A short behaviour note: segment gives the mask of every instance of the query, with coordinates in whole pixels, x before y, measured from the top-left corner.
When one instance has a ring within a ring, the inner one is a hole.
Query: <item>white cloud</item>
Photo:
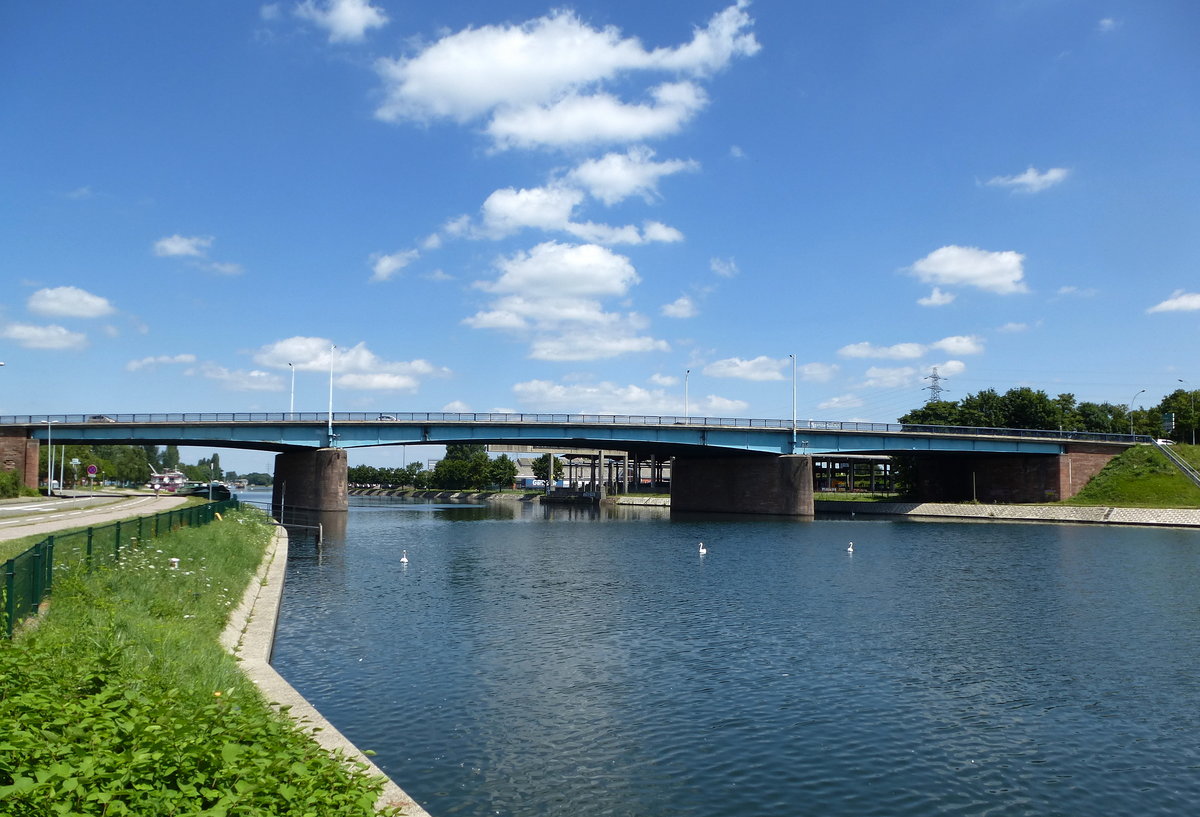
[[[876,367],[869,367],[866,373],[866,380],[862,383],[862,387],[879,388],[895,388],[913,384],[918,374],[918,370],[912,367],[898,367],[894,368]]]
[[[81,333],[73,332],[59,325],[46,325],[42,326],[20,323],[11,323],[0,330],[0,337],[14,341],[24,348],[33,349],[56,350],[81,349],[87,347],[87,336]]]
[[[216,261],[201,265],[208,270],[223,275],[240,275],[244,270],[240,264],[232,262],[214,262]]]
[[[836,365],[819,363],[814,362],[800,365],[797,370],[800,379],[807,382],[829,382],[840,368]]]
[[[687,295],[682,295],[673,302],[663,305],[660,312],[667,317],[683,319],[694,317],[698,314],[698,309],[692,298]]]
[[[1200,293],[1186,293],[1182,290],[1175,290],[1169,298],[1146,310],[1149,313],[1185,311],[1195,311],[1200,310]]]
[[[390,254],[376,253],[370,257],[373,271],[370,281],[387,281],[410,264],[420,256],[417,250],[408,250]]]
[[[691,42],[675,48],[645,49],[637,39],[624,37],[614,26],[595,30],[572,12],[560,10],[520,25],[482,26],[448,34],[411,57],[378,60],[376,67],[385,87],[385,100],[375,114],[385,121],[448,118],[462,123],[486,117],[485,131],[501,146],[561,145],[602,141],[634,141],[674,131],[704,103],[704,92],[692,82],[664,83],[651,90],[652,105],[631,104],[600,90],[601,85],[630,80],[639,73],[673,74],[701,78],[725,68],[735,57],[752,55],[760,48],[749,28],[753,22],[746,12],[747,0],[741,0],[714,16],[706,27],[696,29]]]
[[[407,361],[389,361],[379,357],[362,342],[350,347],[334,347],[328,338],[295,336],[260,347],[253,355],[254,362],[265,367],[284,370],[292,364],[296,370],[328,373],[332,362],[335,384],[341,388],[357,390],[386,390],[417,391],[422,378],[450,374],[448,369],[436,366],[422,359]]]
[[[1100,18],[1097,24],[1097,30],[1103,33],[1109,33],[1116,30],[1121,27],[1122,21],[1110,17]]]
[[[85,200],[93,197],[94,193],[90,186],[82,186],[66,193],[65,196],[70,199],[75,200]]]
[[[1023,255],[1013,251],[992,252],[972,247],[949,245],[938,249],[913,264],[911,270],[923,282],[937,285],[962,286],[973,286],[983,290],[999,294],[1023,293],[1029,291],[1023,280]]]
[[[575,145],[607,144],[659,138],[677,133],[708,101],[704,89],[692,82],[663,83],[649,91],[651,101],[639,104],[626,103],[608,93],[597,93],[589,96],[573,95],[546,106],[533,106],[496,112],[486,130],[499,148],[565,147]]]
[[[667,386],[667,387],[676,385],[681,380],[677,376],[667,375],[656,373],[649,378],[650,382],[656,385]]]
[[[710,270],[715,274],[721,277],[730,278],[734,277],[739,274],[739,270],[733,258],[723,259],[713,257],[710,260]]]
[[[280,391],[284,389],[284,380],[282,376],[259,370],[231,370],[210,362],[205,362],[197,368],[186,370],[185,374],[192,376],[198,375],[218,382],[226,389],[234,391]]]
[[[672,160],[660,162],[653,161],[654,151],[644,146],[631,147],[626,153],[609,153],[599,159],[590,159],[580,164],[568,174],[568,179],[584,187],[590,195],[611,206],[633,195],[638,195],[648,202],[657,198],[657,185],[660,178],[684,171],[693,171],[699,169],[699,164],[692,160]]]
[[[931,372],[936,369],[941,377],[952,377],[962,373],[967,369],[966,364],[958,360],[948,360],[930,367],[926,370]]]
[[[917,304],[924,306],[929,306],[933,307],[946,305],[954,301],[956,297],[953,293],[943,292],[939,287],[934,287],[929,296],[918,299]]]
[[[128,371],[137,371],[146,368],[153,368],[159,365],[182,364],[188,364],[195,363],[197,357],[193,354],[187,353],[172,356],[164,355],[146,357],[138,360],[132,360],[126,363],[125,368]]]
[[[305,0],[294,8],[296,15],[328,31],[330,42],[355,42],[363,40],[367,30],[384,26],[389,20],[385,12],[370,4],[369,0],[327,0],[319,3],[314,0]]]
[[[112,313],[116,310],[107,299],[73,286],[63,286],[38,290],[31,295],[27,305],[30,312],[42,315],[87,318],[101,317]]]
[[[782,370],[790,365],[790,358],[777,359],[764,356],[759,356],[753,359],[747,360],[735,357],[716,361],[704,367],[703,374],[714,377],[733,378],[755,381],[776,381],[786,379]]]
[[[1026,331],[1029,329],[1028,324],[1017,322],[1008,322],[998,328],[998,331],[1005,333],[1018,333]]]
[[[546,410],[576,413],[670,415],[681,415],[683,408],[683,395],[661,389],[648,389],[635,385],[621,385],[610,382],[561,384],[543,380],[533,380],[513,385],[513,390],[519,402],[526,406]],[[713,395],[690,402],[690,413],[714,416],[729,416],[744,413],[748,403]]]
[[[214,238],[210,236],[195,236],[187,237],[175,234],[158,240],[154,245],[154,251],[157,256],[164,257],[204,257],[208,248],[212,245]]]
[[[565,186],[552,186],[517,190],[513,188],[506,188],[494,191],[485,201],[482,207],[483,230],[492,237],[497,238],[513,234],[524,228],[536,228],[546,230],[563,230],[570,223],[574,209],[583,201],[584,195],[581,191]]]
[[[818,404],[818,409],[825,410],[836,410],[856,408],[860,407],[865,403],[862,399],[856,395],[852,394],[837,396]]]
[[[471,410],[468,404],[460,400],[454,400],[442,406],[440,411],[450,413],[466,413],[471,411]]]
[[[493,282],[482,282],[477,285],[486,291],[496,293],[522,293],[534,298],[547,293],[557,297],[615,296],[624,295],[630,287],[640,281],[632,264],[627,257],[616,254],[606,248],[591,244],[578,245],[544,242],[530,250],[499,261],[500,277]]]
[[[638,330],[638,320],[615,319],[604,326],[564,331],[556,337],[537,337],[531,345],[530,358],[551,361],[580,361],[606,359],[627,354],[657,351],[665,352],[671,349],[665,341],[634,333]]]
[[[840,356],[852,358],[873,358],[903,360],[920,358],[931,351],[938,350],[961,355],[982,353],[984,349],[982,339],[977,336],[950,336],[929,344],[907,342],[885,347],[875,346],[866,341],[848,345],[838,350]]]
[[[1036,193],[1057,185],[1065,181],[1070,172],[1068,168],[1051,168],[1041,173],[1031,166],[1020,174],[1009,176],[996,176],[987,181],[985,185],[1010,188],[1015,192],[1030,193]]]

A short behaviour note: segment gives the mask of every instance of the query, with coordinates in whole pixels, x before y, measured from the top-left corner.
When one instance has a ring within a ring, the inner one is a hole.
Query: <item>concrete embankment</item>
[[[407,817],[429,817],[428,813],[389,778],[365,755],[330,723],[270,665],[270,661],[284,583],[288,546],[287,533],[281,526],[267,550],[257,574],[250,582],[237,609],[233,613],[221,638],[222,646],[240,660],[243,671],[258,687],[266,700],[276,705],[289,706],[288,715],[318,743],[330,751],[340,750],[345,757],[364,764],[370,773],[384,778],[385,784],[375,808],[399,807]]]
[[[1200,509],[1167,509],[1076,506],[990,505],[961,503],[866,502],[819,500],[814,503],[817,513],[828,513],[866,515],[900,515],[916,517],[1005,521],[1110,524],[1161,526],[1200,527]]]

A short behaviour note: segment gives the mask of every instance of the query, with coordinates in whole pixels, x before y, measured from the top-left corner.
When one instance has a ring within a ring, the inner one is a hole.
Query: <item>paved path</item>
[[[133,495],[126,497],[115,496],[43,499],[20,502],[5,502],[0,508],[0,541],[36,535],[50,534],[60,530],[99,525],[131,517],[160,513],[178,507],[187,501],[185,497],[169,496]],[[96,504],[103,500],[107,500],[106,504]]]

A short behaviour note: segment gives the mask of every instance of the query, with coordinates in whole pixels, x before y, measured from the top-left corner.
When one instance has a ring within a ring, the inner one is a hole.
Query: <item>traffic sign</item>
[[[89,464],[86,469],[89,476],[95,476],[98,472],[98,467],[93,464]]]

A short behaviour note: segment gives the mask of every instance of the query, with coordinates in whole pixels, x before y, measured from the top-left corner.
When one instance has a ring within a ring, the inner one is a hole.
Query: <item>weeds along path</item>
[[[101,525],[121,519],[163,512],[187,503],[187,498],[172,496],[132,496],[132,497],[98,507],[71,508],[64,506],[63,510],[30,516],[11,518],[0,518],[0,541],[53,533],[61,530]]]

